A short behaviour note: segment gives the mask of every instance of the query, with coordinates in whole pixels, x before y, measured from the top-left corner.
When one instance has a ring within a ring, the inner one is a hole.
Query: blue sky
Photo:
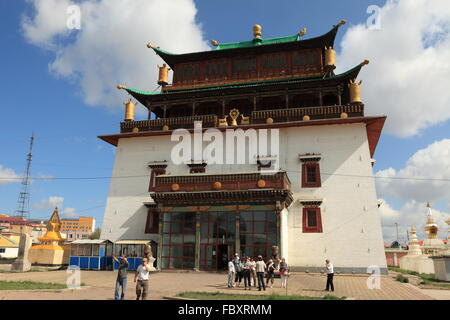
[[[23,173],[30,134],[34,132],[36,137],[33,155],[32,177],[107,177],[111,175],[114,158],[114,148],[98,139],[96,135],[117,133],[123,116],[122,102],[127,98],[124,93],[112,107],[111,102],[86,98],[86,90],[79,87],[84,76],[75,72],[68,76],[53,70],[52,65],[59,55],[82,35],[84,28],[62,35],[57,33],[52,40],[59,45],[51,49],[41,42],[33,41],[22,31],[23,16],[34,17],[37,0],[23,1],[0,0],[0,34],[4,46],[0,53],[0,69],[3,75],[0,79],[2,122],[0,129],[0,168],[9,169],[18,174]],[[268,38],[294,34],[304,27],[308,29],[307,37],[321,35],[342,19],[346,19],[347,23],[340,31],[336,40],[336,49],[343,60],[356,65],[367,57],[350,57],[340,45],[347,30],[358,25],[365,25],[369,15],[366,11],[369,5],[384,6],[386,1],[369,0],[320,1],[229,1],[225,2],[200,0],[194,2],[197,10],[194,23],[199,30],[203,40],[215,39],[224,42],[242,41],[251,38],[251,26],[256,23],[263,25],[263,37]],[[34,181],[31,187],[31,218],[47,218],[51,212],[45,202],[50,197],[60,197],[59,204],[70,212],[85,216],[94,216],[101,225],[109,184],[109,179],[90,180],[64,180]],[[433,143],[450,137],[450,122],[444,117],[431,121],[412,134],[405,134],[390,130],[382,135],[375,156],[377,161],[374,172],[392,168],[398,171],[405,167],[405,162],[420,149],[424,149]],[[19,183],[0,183],[0,212],[14,214],[20,187]],[[392,210],[399,210],[409,201],[423,202],[420,198],[382,195]],[[153,38],[170,39],[173,34],[162,29],[141,30],[146,36],[142,37],[142,45]],[[448,193],[434,201],[435,208],[443,212],[450,212]],[[137,77],[147,78],[152,88],[156,74],[156,66],[153,72],[141,70],[142,74],[134,73]],[[124,53],[113,61],[123,63],[132,58]],[[119,73],[114,83],[118,84],[128,77]],[[375,81],[364,83],[363,90],[371,90]],[[399,110],[400,115],[415,112],[417,108]],[[366,110],[379,110],[366,102]],[[127,47],[127,37],[120,39],[122,46]],[[372,61],[368,68],[377,68],[377,61]],[[373,104],[384,104],[383,96]],[[110,11],[96,13],[104,18]],[[393,220],[386,219],[383,223],[393,225]],[[401,220],[398,224],[406,226],[408,222]],[[116,37],[105,32],[104,37]],[[392,129],[398,125],[390,122]],[[403,218],[400,213],[395,219]],[[171,42],[175,47],[181,44]],[[421,81],[418,73],[416,81]],[[361,78],[365,80],[363,71]]]

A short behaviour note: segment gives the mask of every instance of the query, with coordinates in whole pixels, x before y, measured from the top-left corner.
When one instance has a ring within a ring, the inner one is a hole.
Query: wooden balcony
[[[317,107],[295,108],[258,111],[254,111],[251,113],[250,122],[253,124],[257,124],[266,123],[267,118],[273,118],[274,123],[295,121],[302,121],[304,116],[309,116],[310,120],[340,118],[342,113],[346,113],[350,117],[355,117],[364,116],[364,104],[358,104],[352,105],[341,105]]]
[[[258,124],[265,124],[268,118],[272,118],[274,123],[282,123],[296,121],[303,121],[304,116],[309,116],[309,120],[328,119],[341,118],[341,114],[346,113],[348,117],[359,117],[364,116],[364,104],[349,104],[347,105],[340,105],[316,107],[293,108],[257,111],[252,111],[247,125]],[[179,129],[193,129],[195,121],[202,121],[202,128],[219,127],[217,115],[212,114],[210,115],[203,115],[168,118],[163,118],[151,120],[135,121],[127,121],[121,123],[121,133],[157,131],[165,131]],[[228,127],[231,127],[231,119],[227,116]],[[242,118],[240,116],[237,120],[239,127],[241,124]]]
[[[152,120],[132,121],[121,122],[121,133],[137,132],[150,131],[173,130],[182,128],[185,129],[194,129],[194,121],[202,121],[202,128],[215,127],[219,118],[215,115],[199,115],[197,116],[191,116],[171,118],[156,119]]]
[[[280,172],[264,173],[260,172],[244,173],[218,174],[213,174],[201,173],[185,175],[161,175],[156,177],[155,182],[155,192],[185,192],[208,191],[232,191],[258,189],[268,189],[289,190],[291,183],[285,171],[278,171]]]
[[[290,181],[285,171],[279,171],[272,174],[260,174],[262,172],[222,174],[201,174],[179,175],[166,175],[156,176],[156,183],[155,192],[150,195],[156,203],[165,205],[176,204],[191,205],[195,203],[203,203],[207,204],[218,203],[227,203],[231,204],[244,203],[274,203],[277,201],[288,206],[292,203],[293,199],[290,189]]]

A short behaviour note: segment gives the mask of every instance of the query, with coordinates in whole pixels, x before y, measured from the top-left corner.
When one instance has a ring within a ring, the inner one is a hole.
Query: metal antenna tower
[[[29,192],[30,178],[30,173],[32,158],[32,150],[34,139],[34,132],[30,139],[29,152],[27,156],[26,168],[21,182],[22,186],[21,192],[19,194],[18,203],[16,213],[19,216],[25,219],[29,219],[29,208],[30,196]]]

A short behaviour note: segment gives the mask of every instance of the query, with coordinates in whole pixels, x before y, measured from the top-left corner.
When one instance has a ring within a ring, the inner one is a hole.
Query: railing
[[[248,124],[259,124],[266,123],[267,119],[271,118],[274,123],[297,121],[303,120],[304,116],[308,116],[310,120],[325,119],[340,118],[343,113],[346,113],[348,117],[355,117],[364,116],[364,104],[349,104],[347,105],[340,105],[316,107],[295,108],[255,111],[251,112]],[[138,121],[127,121],[121,123],[121,133],[152,131],[162,131],[173,130],[181,128],[188,129],[193,129],[195,121],[202,121],[202,128],[218,127],[218,115],[198,115],[196,116],[191,116]],[[231,125],[231,120],[229,116],[227,122],[227,126]],[[241,116],[238,120],[238,125],[241,125]]]
[[[190,116],[173,118],[157,119],[152,120],[132,121],[121,122],[121,133],[136,132],[149,131],[172,130],[183,128],[186,129],[194,129],[194,121],[202,121],[202,128],[212,127],[216,126],[218,117],[215,115],[199,115],[197,116]]]
[[[164,175],[156,176],[155,181],[155,191],[158,192],[183,191],[185,192],[194,191],[231,190],[237,190],[260,189],[268,188],[282,190],[289,190],[291,184],[286,172],[281,171],[271,174],[258,172],[250,173],[213,174],[170,175]],[[175,190],[171,188],[175,183],[179,189]],[[216,186],[219,182],[220,187]]]
[[[273,110],[255,111],[251,112],[250,122],[256,124],[261,123],[265,123],[267,118],[272,118],[276,122],[281,122],[298,121],[303,120],[303,116],[309,116],[310,120],[320,119],[339,118],[342,113],[346,113],[349,117],[364,116],[364,106],[361,104],[356,104],[354,105],[341,105],[317,107],[295,108]]]

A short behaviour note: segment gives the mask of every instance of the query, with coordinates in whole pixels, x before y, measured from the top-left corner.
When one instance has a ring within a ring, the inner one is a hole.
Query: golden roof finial
[[[218,41],[214,40],[211,40],[211,44],[216,47],[219,45]]]
[[[302,28],[304,29],[300,30],[299,35],[301,37],[305,35],[307,31],[307,29],[306,28]]]
[[[154,46],[150,43],[148,43],[147,46],[147,48],[152,49],[154,49],[156,47]]]
[[[368,65],[369,64],[369,60],[365,59],[360,65],[361,66]]]
[[[262,34],[262,29],[261,25],[257,24],[256,23],[253,27],[253,32],[254,38],[261,38]]]
[[[346,19],[345,21],[344,19],[340,21],[337,26],[341,26],[345,24],[346,24]]]
[[[117,89],[121,90],[119,89],[123,89],[127,88],[123,85],[118,85],[117,88]]]

